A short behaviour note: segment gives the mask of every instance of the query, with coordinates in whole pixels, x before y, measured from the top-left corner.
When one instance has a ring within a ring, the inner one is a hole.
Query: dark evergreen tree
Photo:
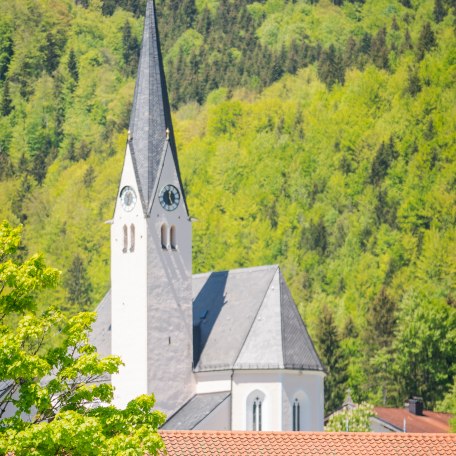
[[[82,6],[84,8],[88,8],[89,2],[89,0],[75,0],[75,4],[78,5]]]
[[[8,79],[4,81],[3,87],[2,94],[0,102],[0,112],[2,116],[7,116],[12,112],[13,108],[12,100],[10,92],[9,83]]]
[[[133,75],[136,73],[139,59],[140,47],[139,41],[136,36],[132,34],[130,22],[126,20],[122,28],[122,40],[123,52],[122,54],[126,69],[126,73],[129,75]]]
[[[50,32],[46,33],[46,44],[42,50],[43,54],[44,54],[44,58],[43,62],[45,71],[49,74],[52,74],[57,68],[59,64],[61,49],[60,51],[59,45],[54,34]]]
[[[77,83],[79,79],[79,74],[77,58],[73,49],[70,50],[70,51],[67,65],[69,73],[73,80]]]
[[[447,13],[446,9],[443,3],[443,0],[435,0],[433,12],[433,15],[436,22],[439,23],[444,19]]]
[[[432,29],[430,22],[426,22],[421,29],[417,45],[417,56],[418,60],[422,60],[427,52],[433,49],[436,45],[436,40],[435,35]]]
[[[340,338],[335,323],[332,311],[325,305],[320,313],[318,321],[318,329],[316,341],[320,358],[326,368],[327,374],[325,381],[325,414],[331,413],[338,409],[342,404],[345,394],[348,377],[347,372],[347,363],[343,355],[340,344]]]
[[[370,346],[373,351],[391,346],[394,336],[394,332],[396,324],[396,303],[388,294],[386,287],[384,285],[378,294],[372,302],[368,309],[366,321],[367,323],[365,335],[365,341]]]
[[[93,166],[91,165],[89,165],[89,166],[86,170],[83,176],[83,183],[85,187],[90,188],[93,184],[95,180],[95,170]]]
[[[373,39],[370,52],[372,61],[374,65],[381,69],[389,69],[389,64],[388,58],[389,50],[386,41],[386,28],[381,28],[377,33]]]
[[[409,66],[408,68],[407,85],[407,91],[410,95],[415,96],[421,91],[421,85],[419,76],[417,70]]]
[[[378,149],[373,161],[371,169],[371,173],[370,180],[373,185],[379,185],[387,175],[390,165],[396,157],[396,153],[394,141],[391,137],[388,143],[382,142]]]
[[[14,52],[12,36],[12,33],[10,29],[5,29],[0,35],[0,81],[5,80],[9,65]]]
[[[399,0],[402,5],[407,8],[411,8],[412,7],[411,0]]]
[[[77,254],[74,258],[70,267],[67,272],[64,282],[64,284],[68,291],[67,299],[70,304],[77,305],[79,306],[79,310],[86,310],[90,308],[91,301],[92,285],[89,278],[86,267],[83,260],[80,255]]]
[[[345,70],[340,52],[336,51],[335,45],[330,45],[328,49],[322,52],[320,59],[318,62],[317,69],[318,75],[321,81],[325,83],[329,90],[337,83],[343,84],[345,80]]]
[[[406,52],[412,50],[413,50],[413,45],[410,33],[408,29],[406,29],[403,42],[401,46],[401,50],[402,52]]]
[[[13,213],[18,219],[22,224],[27,220],[27,216],[24,210],[24,203],[25,199],[29,196],[32,190],[33,184],[32,180],[26,173],[22,178],[18,189],[12,198],[11,203],[11,209]]]

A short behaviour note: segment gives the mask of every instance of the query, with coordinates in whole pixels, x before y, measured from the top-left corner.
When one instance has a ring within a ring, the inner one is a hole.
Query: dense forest
[[[456,406],[456,232],[456,4],[454,0],[161,0],[156,3],[183,178],[194,226],[194,272],[279,263],[327,368],[326,411],[337,409],[349,387],[354,400],[399,406],[411,395],[423,396],[427,408],[443,410]],[[94,308],[109,287],[109,226],[123,158],[142,30],[143,0],[0,0],[0,219],[23,225],[26,250],[44,252],[48,263],[63,270],[60,289],[42,296],[43,302],[58,303],[67,313]]]

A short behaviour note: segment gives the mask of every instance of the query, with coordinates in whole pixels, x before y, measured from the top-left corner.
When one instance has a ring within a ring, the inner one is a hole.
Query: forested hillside
[[[454,0],[268,0],[262,1],[160,0],[157,7],[182,173],[194,224],[194,272],[279,263],[328,370],[327,410],[337,408],[349,386],[356,401],[366,399],[379,404],[399,405],[410,395],[422,395],[428,408],[443,408],[439,403],[451,388],[456,368],[456,6]],[[47,262],[63,270],[62,288],[43,299],[60,304],[67,312],[94,307],[109,287],[109,227],[123,158],[141,37],[144,0],[0,0],[0,218],[24,224],[27,249],[46,253]]]

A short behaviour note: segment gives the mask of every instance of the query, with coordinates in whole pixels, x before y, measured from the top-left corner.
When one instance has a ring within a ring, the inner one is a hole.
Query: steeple
[[[174,137],[160,45],[154,1],[148,0],[146,10],[143,38],[129,130],[129,144],[143,208],[146,215],[150,212],[151,206],[157,191],[158,182],[166,151],[170,147],[179,179],[181,182]]]

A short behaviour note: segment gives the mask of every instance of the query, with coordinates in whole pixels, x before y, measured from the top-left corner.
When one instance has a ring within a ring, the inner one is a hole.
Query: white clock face
[[[137,199],[137,197],[135,191],[130,186],[126,186],[121,190],[120,195],[121,203],[123,208],[126,212],[130,212],[135,206]]]
[[[160,203],[163,208],[168,211],[173,211],[178,207],[180,200],[180,194],[178,190],[175,186],[171,185],[167,185],[163,187],[160,193],[159,198]]]

